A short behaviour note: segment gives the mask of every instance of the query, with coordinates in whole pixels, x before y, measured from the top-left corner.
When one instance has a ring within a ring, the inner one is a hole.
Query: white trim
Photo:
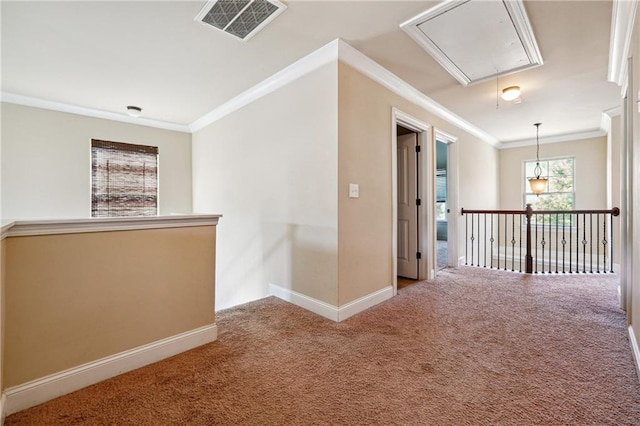
[[[629,326],[628,328],[630,344],[631,345],[633,357],[635,362],[636,370],[638,376],[640,379],[640,348],[637,340],[632,326]]]
[[[339,307],[327,303],[286,288],[273,284],[269,284],[270,295],[274,296],[333,321],[340,322],[365,310],[393,297],[393,286],[389,286],[364,296]]]
[[[17,412],[110,378],[147,365],[217,340],[217,328],[216,324],[211,324],[110,356],[57,373],[17,386],[5,390],[6,402],[3,408],[7,416]]]
[[[566,142],[570,141],[587,139],[606,136],[608,134],[601,129],[594,129],[581,132],[551,136],[540,138],[540,144],[546,144]],[[536,139],[525,139],[509,142],[502,142],[500,149],[508,149],[536,145]]]
[[[274,296],[317,314],[333,321],[338,321],[339,315],[338,308],[335,306],[319,300],[294,291],[274,284],[269,284],[270,295]]]
[[[14,222],[7,230],[7,237],[43,235],[98,232],[169,228],[217,225],[220,215],[176,215],[172,216],[128,217],[93,218],[87,219],[63,220],[23,221]],[[3,226],[2,230],[4,235],[5,231]]]
[[[189,127],[185,125],[144,118],[139,118],[131,117],[123,113],[119,113],[106,111],[52,101],[5,92],[0,92],[1,102],[57,111],[91,117],[116,121],[145,126],[187,133],[191,132]]]
[[[414,41],[431,55],[443,68],[464,86],[481,82],[495,77],[495,75],[487,76],[472,80],[418,27],[427,21],[451,10],[468,2],[470,0],[447,0],[400,24],[400,28],[408,34]],[[542,57],[536,41],[534,33],[524,7],[522,0],[503,1],[507,13],[510,17],[515,30],[521,41],[523,49],[531,62],[527,65],[499,73],[501,75],[507,75],[536,67],[543,64]]]
[[[435,128],[435,142],[441,141],[447,145],[447,207],[449,211],[447,218],[448,225],[447,248],[447,266],[457,266],[459,247],[458,248],[459,218],[458,212],[459,206],[459,154],[457,141],[457,137]],[[436,232],[436,241],[437,239],[437,230]]]
[[[6,222],[8,223],[3,223],[0,228],[0,240],[4,240],[8,235],[9,237],[9,230],[14,226],[15,222]]]
[[[463,266],[464,266],[466,261],[466,257],[464,256],[460,256],[458,259],[458,267]]]
[[[611,118],[621,115],[622,111],[622,107],[619,105],[615,107],[613,107],[603,111],[603,114],[605,114]]]
[[[387,300],[393,297],[393,286],[387,286],[382,289],[369,294],[355,300],[339,307],[338,310],[338,321],[342,321],[363,311]]]
[[[392,281],[393,295],[397,295],[397,237],[398,233],[397,224],[398,215],[397,198],[397,126],[400,125],[414,131],[418,134],[418,143],[425,156],[418,156],[419,165],[418,170],[418,176],[420,192],[418,198],[425,200],[424,208],[420,210],[420,219],[418,223],[418,251],[429,253],[418,260],[418,279],[430,279],[434,277],[435,254],[435,217],[428,213],[435,211],[434,179],[435,155],[435,143],[431,135],[432,126],[402,111],[395,107],[391,108],[391,144],[392,221],[391,225],[392,235],[391,241],[392,269]],[[422,161],[426,155],[427,161]],[[425,163],[427,169],[425,175]],[[430,216],[433,220],[429,221]]]
[[[627,73],[627,60],[633,32],[634,22],[638,1],[613,0],[611,24],[610,45],[608,71],[608,81],[613,82],[622,87],[622,95],[626,91]]]
[[[4,391],[0,397],[0,425],[4,425],[6,414],[5,408],[6,406],[6,393],[5,395]]]
[[[338,41],[337,39],[295,62],[249,89],[236,96],[193,122],[189,126],[191,132],[196,132],[218,120],[255,101],[287,85],[301,77],[314,71],[322,66],[338,59]]]
[[[487,143],[494,146],[499,146],[500,143],[498,139],[485,132],[436,102],[394,74],[348,44],[342,40],[338,38],[339,51],[338,56],[341,61],[351,66],[368,77],[400,96],[412,103],[423,108],[451,124],[469,133]]]

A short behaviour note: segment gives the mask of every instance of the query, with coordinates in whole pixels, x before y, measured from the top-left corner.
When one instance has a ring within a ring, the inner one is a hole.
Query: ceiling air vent
[[[207,2],[195,19],[196,20],[232,35],[244,41],[248,40],[256,34],[270,22],[286,9],[286,5],[275,0],[214,0]]]

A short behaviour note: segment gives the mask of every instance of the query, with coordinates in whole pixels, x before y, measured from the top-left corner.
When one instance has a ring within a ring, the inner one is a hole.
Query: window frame
[[[543,194],[572,194],[572,200],[571,209],[566,211],[575,210],[576,200],[576,157],[569,155],[562,156],[541,158],[539,162],[545,162],[563,160],[571,160],[572,166],[572,191],[560,191],[548,192],[548,185],[546,190]],[[531,160],[523,160],[522,165],[521,177],[523,209],[526,209],[527,196],[534,196],[537,195],[531,192],[528,182],[527,171],[527,163],[536,163],[535,159]],[[547,177],[549,176],[548,173],[549,168],[547,166]]]
[[[135,143],[112,141],[102,139],[92,138],[90,141],[89,152],[90,174],[90,196],[89,213],[91,218],[106,218],[129,217],[156,217],[160,215],[160,168],[159,147],[155,145]],[[155,214],[119,215],[94,215],[95,192],[94,194],[94,148],[111,149],[118,151],[133,153],[137,152],[143,155],[155,155]]]

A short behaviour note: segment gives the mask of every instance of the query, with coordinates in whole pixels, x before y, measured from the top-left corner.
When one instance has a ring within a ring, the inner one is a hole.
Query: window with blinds
[[[157,175],[158,165],[158,147],[97,140],[93,139],[91,147],[92,169],[92,217],[137,216],[157,216],[157,205],[158,183]]]

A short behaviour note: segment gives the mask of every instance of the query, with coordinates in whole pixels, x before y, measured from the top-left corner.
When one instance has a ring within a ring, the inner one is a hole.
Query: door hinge
[[[421,199],[416,199],[416,206],[421,206]]]
[[[420,145],[416,145],[415,148],[415,152],[417,153],[421,152],[421,147]]]
[[[416,259],[421,259],[421,252],[416,252]]]

